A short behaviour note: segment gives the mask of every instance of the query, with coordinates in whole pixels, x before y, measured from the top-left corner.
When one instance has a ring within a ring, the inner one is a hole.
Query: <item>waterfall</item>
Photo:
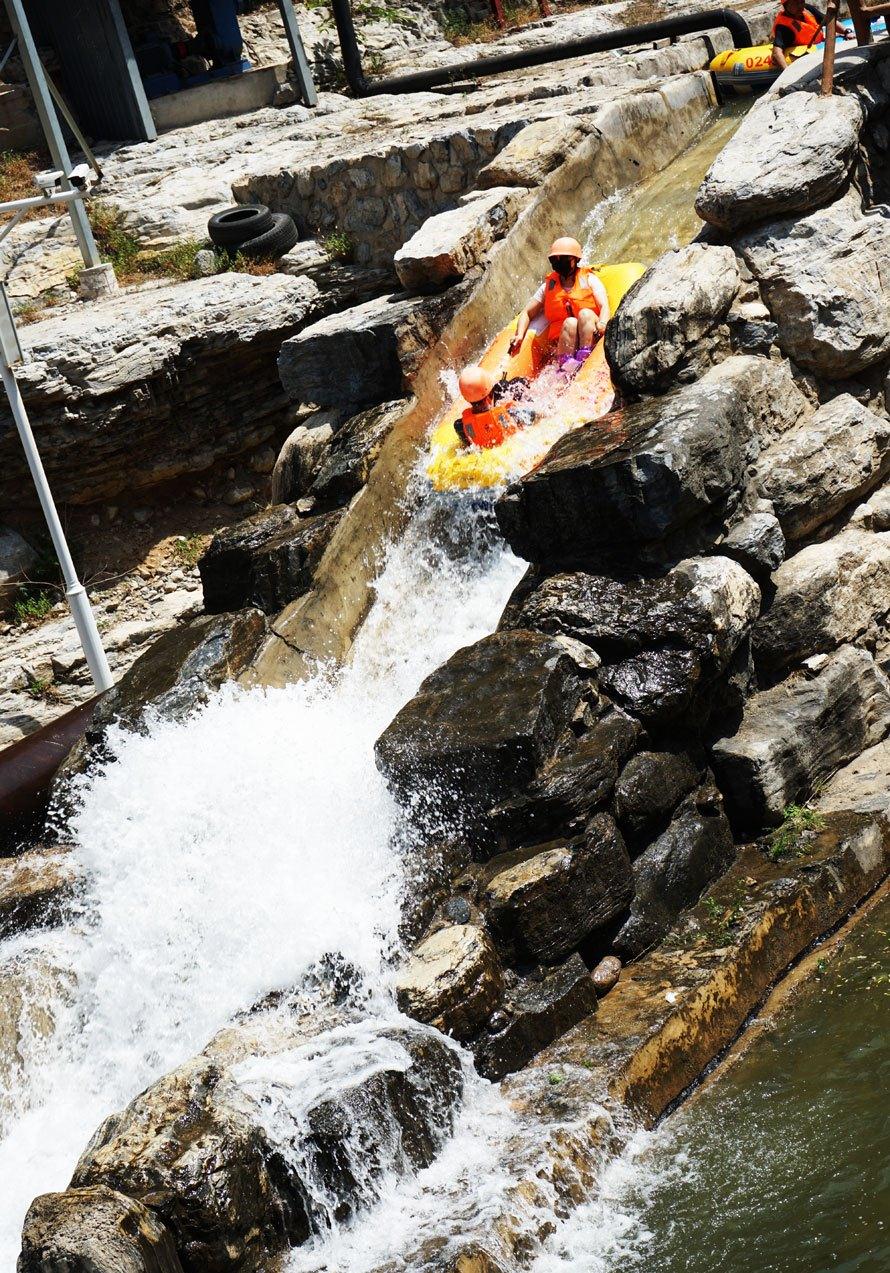
[[[324,955],[338,951],[360,974],[369,993],[370,1014],[396,1015],[389,984],[405,878],[398,843],[398,810],[373,762],[373,742],[424,677],[459,648],[490,632],[524,567],[491,532],[491,502],[421,500],[383,564],[373,606],[346,668],[320,668],[313,678],[283,689],[244,691],[230,685],[183,723],[154,721],[147,734],[112,733],[113,763],[80,783],[76,809],[63,831],[85,880],[69,921],[61,930],[12,937],[0,948],[0,979],[33,977],[23,998],[41,997],[40,1009],[55,1021],[49,1034],[22,1021],[21,1068],[8,1081],[0,1074],[0,1269],[14,1269],[24,1213],[35,1194],[66,1187],[80,1151],[101,1121],[163,1073],[202,1048],[215,1031],[270,990],[288,987]],[[467,1086],[471,1102],[490,1100],[479,1080]]]

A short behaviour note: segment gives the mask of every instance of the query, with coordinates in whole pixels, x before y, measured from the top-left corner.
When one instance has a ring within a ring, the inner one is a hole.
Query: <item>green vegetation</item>
[[[195,256],[202,246],[200,242],[188,240],[165,249],[150,251],[144,250],[136,237],[125,225],[119,210],[98,202],[90,206],[89,215],[95,238],[103,259],[113,264],[119,282],[126,284],[143,282],[153,278],[166,277],[183,281],[195,277]],[[74,274],[69,280],[75,287],[78,275]]]
[[[17,588],[12,608],[13,619],[18,623],[25,625],[40,621],[47,615],[61,595],[61,579],[59,565],[48,537],[37,544],[37,556],[29,577]]]
[[[737,933],[743,914],[747,893],[744,882],[738,881],[732,893],[727,897],[720,898],[710,895],[703,899],[702,907],[705,913],[704,934],[710,943],[716,945],[727,945]]]
[[[548,1081],[551,1086],[557,1086],[561,1084],[563,1080],[563,1076],[557,1072],[551,1072],[548,1076]]]
[[[33,585],[28,584],[20,587],[13,605],[13,614],[16,621],[20,624],[27,624],[42,620],[50,611],[55,603],[55,599],[47,592],[41,589],[35,589]]]
[[[798,856],[807,851],[804,837],[806,833],[822,830],[825,824],[824,818],[818,811],[792,804],[784,809],[782,825],[769,837],[765,852],[768,858],[774,862]]]
[[[51,680],[37,677],[29,677],[27,687],[27,692],[32,699],[38,700],[42,700],[52,696],[53,692],[53,684]]]
[[[345,263],[352,262],[355,250],[355,244],[347,232],[335,229],[322,239],[322,246],[331,257]]]
[[[176,557],[182,565],[190,567],[195,565],[202,554],[207,542],[207,536],[195,533],[187,536],[177,536],[173,544],[173,551]]]

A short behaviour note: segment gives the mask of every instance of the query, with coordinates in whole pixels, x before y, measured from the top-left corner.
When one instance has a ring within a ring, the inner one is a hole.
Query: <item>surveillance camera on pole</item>
[[[13,369],[23,358],[14,319],[4,284],[0,283],[0,374],[51,537],[64,579],[66,596],[84,652],[89,670],[98,693],[110,689],[114,684],[90,602],[76,572]]]

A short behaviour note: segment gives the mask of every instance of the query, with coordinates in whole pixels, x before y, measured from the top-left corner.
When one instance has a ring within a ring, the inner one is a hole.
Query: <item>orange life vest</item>
[[[482,412],[474,412],[469,406],[464,410],[461,418],[466,438],[469,443],[486,449],[500,445],[508,435],[516,430],[517,426],[509,412],[513,402],[496,405]]]
[[[774,38],[779,28],[786,28],[793,33],[795,46],[808,46],[824,42],[824,33],[818,19],[806,8],[801,18],[797,19],[790,16],[782,10],[776,17],[773,27]]]
[[[546,276],[544,287],[544,315],[548,323],[547,336],[550,341],[554,341],[558,338],[564,321],[570,317],[577,317],[581,309],[592,309],[598,316],[601,308],[591,281],[596,275],[591,271],[580,267],[576,272],[574,283],[570,289],[566,289],[559,274],[555,270]]]

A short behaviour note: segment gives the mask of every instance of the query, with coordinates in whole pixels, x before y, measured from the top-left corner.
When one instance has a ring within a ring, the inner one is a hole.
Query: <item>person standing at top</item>
[[[577,364],[583,363],[596,341],[603,333],[610,316],[607,291],[594,270],[581,265],[582,248],[576,239],[560,236],[552,245],[548,254],[551,270],[540,288],[519,317],[515,334],[509,345],[510,356],[517,354],[530,325],[534,324],[536,331],[533,349],[534,365],[538,368],[555,356],[559,365],[563,366],[572,359]]]

